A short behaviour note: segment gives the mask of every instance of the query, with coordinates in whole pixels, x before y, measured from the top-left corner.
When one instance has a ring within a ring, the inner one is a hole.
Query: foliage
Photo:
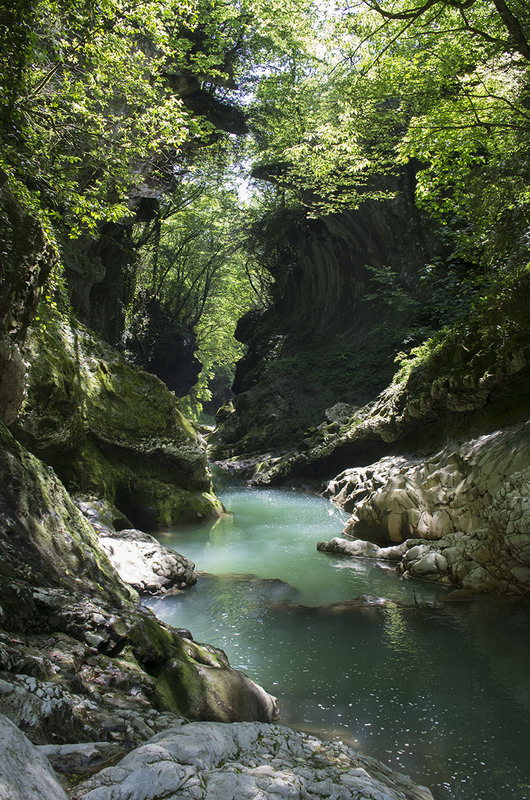
[[[0,0],[0,123],[0,165],[26,204],[41,215],[51,235],[55,229],[74,237],[96,234],[106,222],[134,224],[129,314],[139,296],[156,300],[160,308],[196,337],[204,370],[188,403],[198,411],[215,371],[229,375],[243,348],[232,338],[237,318],[254,305],[263,306],[279,296],[294,262],[287,231],[309,216],[330,213],[394,195],[394,176],[411,162],[417,171],[416,200],[446,228],[451,259],[425,267],[426,302],[414,301],[389,268],[372,275],[378,297],[401,308],[417,306],[409,346],[447,324],[459,324],[479,295],[491,293],[494,273],[503,281],[527,264],[530,223],[529,146],[530,110],[530,11],[523,0],[362,0],[352,6],[315,4],[310,0],[92,0]],[[245,144],[221,133],[188,99],[197,89],[209,99],[244,109],[254,137]],[[253,175],[267,184],[240,209],[235,199],[239,174],[253,160]],[[152,200],[154,212],[145,222],[134,216],[137,198]],[[50,307],[55,303],[56,290],[48,292]]]
[[[261,83],[254,113],[258,142],[266,147],[259,156],[260,164],[278,164],[277,180],[298,189],[300,199],[316,214],[359,205],[364,199],[390,197],[393,189],[388,179],[403,164],[411,160],[419,166],[417,202],[456,231],[469,261],[485,254],[489,260],[502,252],[499,232],[505,218],[516,220],[522,236],[528,220],[529,57],[530,16],[526,4],[514,2],[509,20],[502,0],[473,0],[459,4],[441,0],[380,2],[368,0],[340,10],[327,22],[331,28],[330,62],[323,64],[319,70],[289,82],[286,75]],[[280,94],[287,99],[281,110],[268,114]],[[507,250],[513,250],[512,235]]]
[[[0,165],[26,206],[38,215],[52,238],[96,236],[105,222],[135,224],[130,260],[130,312],[138,295],[157,300],[162,311],[197,337],[204,370],[196,395],[207,396],[207,382],[217,363],[226,369],[243,351],[231,336],[238,317],[256,300],[248,279],[259,285],[258,271],[244,260],[233,239],[239,237],[232,201],[219,187],[236,179],[234,162],[239,146],[231,137],[223,136],[190,100],[198,92],[229,110],[235,102],[242,104],[266,71],[282,71],[300,58],[311,35],[311,0],[143,0],[140,4],[122,0],[98,0],[0,0],[0,30],[2,53],[0,64]],[[41,323],[56,312],[62,279],[58,275],[39,311]],[[158,198],[159,206],[152,220],[140,225],[135,213],[138,197]]]
[[[195,418],[200,414],[202,406],[211,396],[209,385],[217,375],[224,374],[227,382],[233,377],[235,363],[243,354],[243,347],[233,337],[238,318],[259,301],[251,286],[259,281],[258,270],[249,265],[241,245],[245,235],[240,209],[234,192],[227,187],[187,186],[161,204],[156,218],[145,225],[138,235],[140,255],[136,276],[135,297],[131,304],[131,327],[137,327],[139,304],[144,310],[150,301],[155,301],[162,314],[175,321],[194,338],[197,355],[202,365],[201,374],[189,397],[184,401],[188,413]]]
[[[193,132],[193,126],[180,101],[163,88],[160,69],[168,54],[170,43],[147,14],[139,30],[137,15],[123,4],[101,3],[97,9],[84,2],[64,3],[43,1],[34,4],[31,28],[33,47],[27,50],[25,69],[20,70],[17,87],[13,86],[13,75],[3,74],[3,83],[9,86],[10,105],[3,109],[5,137],[3,166],[7,173],[27,185],[53,220],[67,225],[72,235],[94,228],[97,221],[118,219],[127,214],[125,187],[129,184],[132,165],[142,158],[154,156],[161,144],[178,149]]]
[[[527,361],[530,354],[528,346],[528,335],[530,318],[528,301],[530,289],[530,264],[506,274],[498,273],[482,291],[478,292],[472,303],[471,313],[442,328],[407,353],[399,352],[395,360],[399,367],[394,377],[394,383],[406,383],[412,375],[416,385],[450,374],[456,374],[462,359],[467,369],[467,362],[477,361],[479,366],[484,359],[492,361],[494,355],[497,364],[503,363],[507,365],[513,360],[520,358],[519,350]]]
[[[127,205],[129,189],[147,176],[153,188],[172,189],[183,167],[184,153],[190,143],[210,140],[214,132],[211,123],[187,109],[185,99],[190,85],[221,97],[234,88],[243,70],[247,75],[259,60],[296,47],[293,25],[287,26],[288,15],[301,17],[293,2],[283,3],[279,19],[272,25],[277,5],[250,0],[235,4],[226,0],[145,0],[141,4],[118,0],[18,0],[0,13],[3,53],[0,76],[2,103],[0,112],[3,132],[1,165],[15,183],[27,186],[39,204],[57,224],[66,224],[73,236],[92,229],[101,221],[118,220],[131,213]]]

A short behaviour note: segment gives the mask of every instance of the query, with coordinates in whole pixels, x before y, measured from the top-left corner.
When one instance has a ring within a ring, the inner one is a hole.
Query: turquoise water
[[[218,492],[231,513],[216,523],[183,527],[157,536],[165,544],[190,557],[202,574],[196,586],[178,596],[146,601],[162,620],[191,630],[195,639],[223,648],[234,667],[242,670],[278,698],[282,724],[343,740],[430,787],[436,800],[530,800],[530,605],[491,602],[435,607],[422,606],[445,594],[442,588],[400,579],[392,571],[366,560],[351,560],[316,552],[316,542],[340,534],[345,516],[322,498],[289,490],[254,489],[227,485]],[[355,608],[340,614],[316,607],[365,594],[383,596],[401,603],[397,608]]]

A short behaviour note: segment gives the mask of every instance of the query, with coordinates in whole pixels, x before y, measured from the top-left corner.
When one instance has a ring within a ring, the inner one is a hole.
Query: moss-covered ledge
[[[30,366],[26,399],[12,430],[20,441],[54,469],[69,490],[78,494],[104,497],[117,506],[136,526],[145,530],[160,528],[195,519],[215,518],[223,509],[213,494],[204,441],[182,413],[177,399],[158,378],[128,364],[118,352],[76,323],[56,319],[30,332],[26,353]]]

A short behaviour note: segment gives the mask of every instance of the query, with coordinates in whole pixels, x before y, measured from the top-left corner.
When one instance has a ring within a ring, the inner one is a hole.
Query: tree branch
[[[526,38],[520,22],[508,7],[505,0],[493,0],[494,5],[502,19],[517,49],[525,59],[530,60],[530,45]]]

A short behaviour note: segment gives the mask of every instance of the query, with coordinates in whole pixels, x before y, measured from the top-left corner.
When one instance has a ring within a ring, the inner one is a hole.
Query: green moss
[[[17,436],[33,451],[54,468],[71,491],[104,497],[114,504],[139,527],[150,529],[165,527],[191,519],[214,518],[223,511],[212,492],[205,449],[190,421],[185,419],[174,396],[157,377],[128,365],[117,352],[85,330],[56,320],[45,329],[34,332],[29,355],[31,366],[27,399],[16,425]]]
[[[184,658],[175,658],[165,664],[158,670],[153,673],[156,678],[156,685],[155,689],[156,697],[160,710],[166,710],[196,719],[201,719],[201,709],[206,702],[207,690],[204,682],[193,665]]]
[[[205,701],[207,692],[205,684],[198,672],[194,661],[187,653],[179,636],[173,631],[163,625],[151,614],[143,614],[134,627],[128,631],[129,648],[134,657],[155,680],[155,696],[159,709],[198,718]]]
[[[399,359],[400,367],[394,379],[396,383],[407,384],[408,393],[417,393],[428,387],[433,381],[448,380],[454,385],[465,382],[471,386],[478,386],[482,378],[492,372],[511,374],[514,357],[524,363],[530,354],[530,266],[514,276],[497,284],[478,303],[467,320],[451,328],[445,329],[410,352],[408,356],[401,354]]]
[[[139,619],[137,624],[127,632],[127,636],[131,650],[141,664],[151,666],[159,666],[175,655],[181,649],[179,641],[174,632],[164,626],[151,614],[144,613]]]
[[[12,569],[23,579],[37,585],[49,586],[70,585],[77,589],[77,577],[82,574],[86,586],[91,587],[95,593],[117,602],[129,597],[129,592],[121,582],[101,548],[92,527],[76,508],[62,485],[53,472],[23,448],[4,427],[0,425],[0,483],[2,487],[2,501],[0,533],[0,561],[6,574]]]

